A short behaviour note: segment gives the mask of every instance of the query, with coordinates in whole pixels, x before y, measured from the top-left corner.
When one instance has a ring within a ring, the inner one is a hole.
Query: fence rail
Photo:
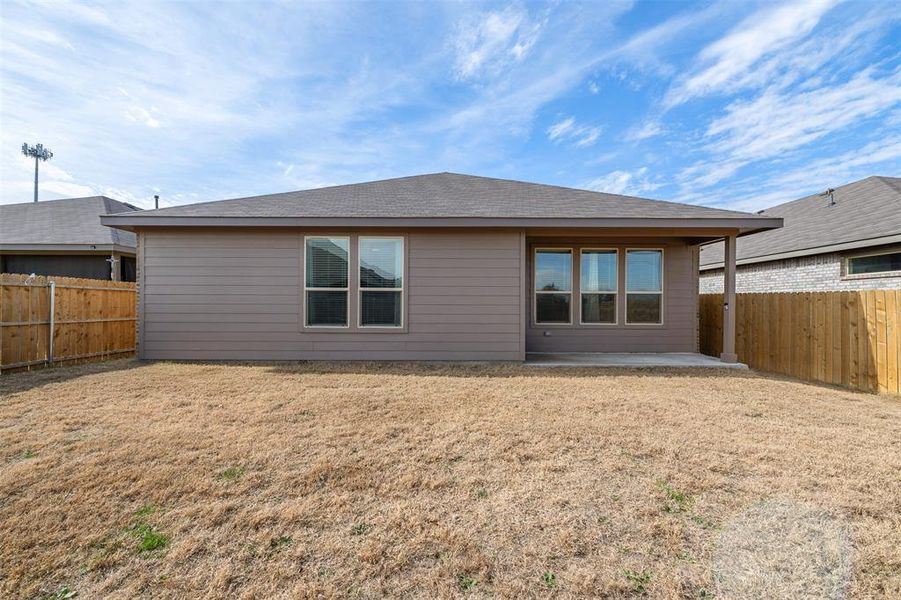
[[[840,385],[853,389],[883,393],[901,394],[901,290],[869,290],[860,291],[794,293],[756,293],[738,294],[736,300],[736,351],[740,360],[755,369],[794,376],[802,379]],[[700,347],[702,353],[718,357],[722,348],[722,294],[706,294],[700,296]]]
[[[94,360],[125,355],[135,351],[136,289],[134,283],[62,277],[31,277],[24,275],[0,274],[0,370],[44,365],[54,362],[81,360]]]

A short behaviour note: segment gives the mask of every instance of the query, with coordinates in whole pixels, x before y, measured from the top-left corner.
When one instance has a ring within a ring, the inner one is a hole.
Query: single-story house
[[[37,274],[121,281],[135,281],[136,259],[136,237],[134,233],[105,227],[100,222],[101,215],[136,211],[140,208],[102,196],[95,196],[6,205],[0,205],[0,273]]]
[[[737,292],[779,292],[828,291],[901,288],[901,178],[873,176],[843,186],[766,209],[758,215],[784,218],[784,227],[741,238],[737,244]],[[700,293],[722,293],[724,265],[723,242],[702,245],[700,263]]]
[[[239,359],[524,360],[527,352],[697,352],[698,343],[698,244],[725,237],[733,247],[736,236],[781,226],[779,218],[531,183],[447,173],[441,173],[104,216],[102,223],[138,233],[138,356],[147,359]],[[734,331],[724,334],[724,360],[734,361]]]

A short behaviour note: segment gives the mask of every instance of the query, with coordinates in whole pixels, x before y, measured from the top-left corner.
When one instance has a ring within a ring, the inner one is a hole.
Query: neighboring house
[[[136,236],[131,232],[115,230],[101,225],[100,215],[137,211],[137,207],[101,196],[5,205],[0,205],[0,273],[13,273],[77,277],[110,280],[135,281]]]
[[[759,215],[784,218],[784,227],[741,238],[737,245],[737,292],[787,292],[901,288],[901,178],[873,176],[835,189],[830,192],[810,196],[761,211]],[[702,246],[700,288],[701,293],[721,293],[723,289],[723,242]]]
[[[138,233],[139,357],[149,359],[238,359],[523,360],[527,352],[697,352],[698,243],[780,226],[782,220],[737,212],[521,182],[446,173],[441,173],[105,216],[102,223]]]

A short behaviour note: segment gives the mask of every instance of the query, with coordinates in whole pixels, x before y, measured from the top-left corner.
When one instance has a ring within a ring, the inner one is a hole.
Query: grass
[[[78,591],[71,590],[67,587],[62,587],[57,591],[43,596],[43,600],[69,600],[74,598],[78,596]]]
[[[456,581],[458,590],[464,593],[473,591],[476,587],[478,583],[477,580],[470,576],[461,574],[462,575],[458,575]]]
[[[629,597],[674,598],[729,597],[901,597],[901,498],[896,492],[901,463],[901,401],[732,371],[535,370],[516,365],[204,364],[119,361],[0,376],[0,565],[0,597],[42,598],[77,589],[80,597],[455,597]]]
[[[225,482],[230,482],[235,481],[241,477],[244,473],[244,467],[229,467],[224,470],[217,475],[217,480]]]
[[[138,538],[138,544],[137,548],[140,553],[150,553],[162,550],[169,544],[170,538],[151,525],[142,523],[137,525],[132,529],[132,533]]]

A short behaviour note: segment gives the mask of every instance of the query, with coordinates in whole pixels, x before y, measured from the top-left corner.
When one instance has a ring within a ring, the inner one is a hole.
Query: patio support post
[[[720,358],[723,363],[734,363],[739,360],[735,351],[736,313],[735,309],[736,299],[735,291],[736,287],[736,235],[728,235],[724,241],[724,274],[723,317],[723,339],[722,352]]]

